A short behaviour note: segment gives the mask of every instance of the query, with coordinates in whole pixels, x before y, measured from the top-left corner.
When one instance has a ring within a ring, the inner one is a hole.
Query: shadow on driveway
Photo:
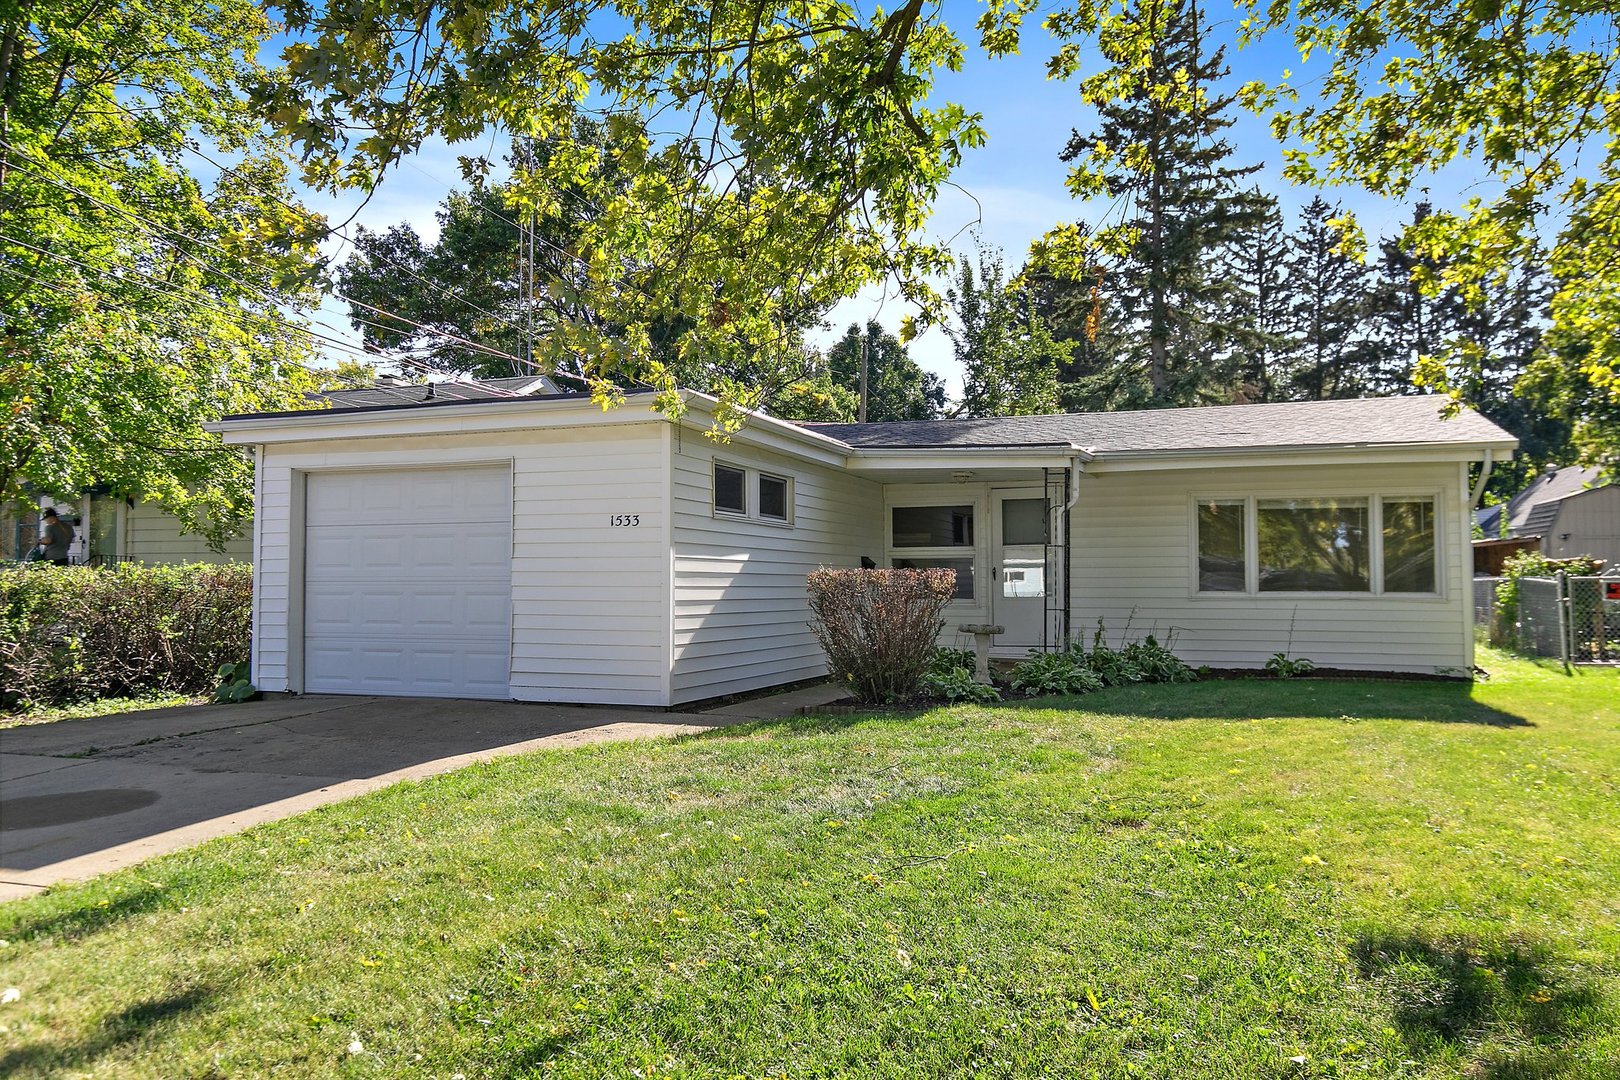
[[[28,893],[55,882],[86,877],[402,780],[430,776],[482,760],[526,750],[697,731],[730,722],[731,717],[640,710],[455,700],[315,696],[273,698],[241,705],[188,707],[0,730],[0,899]]]

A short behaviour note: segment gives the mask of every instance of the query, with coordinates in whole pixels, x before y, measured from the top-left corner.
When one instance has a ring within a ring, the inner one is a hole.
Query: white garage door
[[[307,477],[305,559],[305,688],[307,692],[508,699],[509,695],[512,524],[510,470],[506,467],[453,468],[312,473]]]

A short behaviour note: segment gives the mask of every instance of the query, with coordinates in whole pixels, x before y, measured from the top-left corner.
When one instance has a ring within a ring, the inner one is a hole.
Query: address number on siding
[[[611,527],[639,527],[640,523],[640,514],[617,514],[610,516],[610,523]]]

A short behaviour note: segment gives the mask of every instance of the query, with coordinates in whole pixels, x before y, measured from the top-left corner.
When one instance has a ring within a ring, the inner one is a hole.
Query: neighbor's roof
[[[1234,450],[1334,446],[1348,447],[1453,444],[1514,445],[1513,436],[1468,408],[1447,419],[1442,414],[1447,399],[1427,394],[1383,398],[976,419],[953,419],[854,424],[809,423],[804,427],[863,449],[887,449],[1073,445],[1095,454]]]
[[[1537,532],[1550,526],[1557,515],[1559,505],[1563,500],[1600,484],[1601,469],[1597,466],[1589,467],[1570,466],[1543,472],[1509,501],[1507,505],[1509,531],[1516,535]]]
[[[325,400],[335,409],[383,407],[431,402],[459,402],[496,399],[557,392],[556,385],[543,376],[529,376],[467,380],[450,380],[434,383],[381,386],[309,394],[311,400]]]

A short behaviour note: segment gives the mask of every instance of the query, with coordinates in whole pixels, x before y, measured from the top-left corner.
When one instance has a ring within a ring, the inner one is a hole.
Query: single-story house
[[[39,511],[51,506],[76,530],[69,558],[72,563],[140,562],[145,563],[250,562],[253,546],[250,531],[228,540],[217,552],[198,534],[183,532],[177,519],[158,505],[135,498],[121,497],[99,489],[72,496],[46,496],[0,515],[0,559],[22,560],[34,546],[39,530]],[[559,388],[545,375],[477,380],[449,380],[433,383],[416,383],[381,374],[374,386],[308,394],[313,409],[340,409],[432,401],[469,401],[555,393]]]
[[[227,442],[257,454],[253,671],[265,691],[417,695],[672,706],[821,676],[824,659],[808,627],[805,576],[818,566],[938,566],[957,572],[944,641],[961,622],[1002,624],[995,651],[1010,658],[1092,633],[1100,621],[1111,644],[1152,631],[1192,664],[1258,667],[1279,650],[1334,668],[1467,674],[1473,661],[1470,465],[1513,452],[1515,439],[1471,410],[1444,418],[1439,398],[1417,397],[1092,414],[860,424],[799,424],[757,415],[726,443],[708,437],[714,399],[687,391],[687,415],[672,423],[640,392],[606,412],[583,394],[386,404],[352,409],[230,417],[216,426]]]
[[[1484,537],[1538,538],[1540,552],[1552,558],[1588,556],[1605,561],[1610,566],[1620,565],[1620,485],[1604,477],[1603,471],[1595,466],[1549,467],[1506,503],[1478,510],[1475,519]]]

